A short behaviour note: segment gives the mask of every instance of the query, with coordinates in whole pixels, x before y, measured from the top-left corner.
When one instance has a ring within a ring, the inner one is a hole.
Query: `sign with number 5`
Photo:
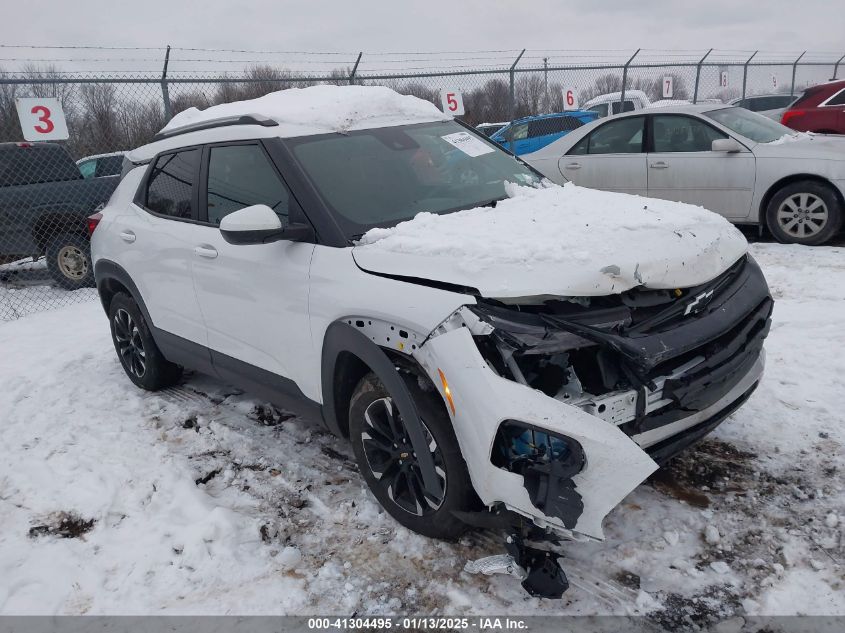
[[[442,89],[440,92],[442,108],[443,112],[455,116],[465,115],[465,111],[461,93],[459,91],[446,89]]]
[[[41,141],[66,140],[69,136],[67,125],[61,104],[57,98],[17,98],[16,107],[24,139],[28,141]]]
[[[565,88],[563,92],[563,111],[579,110],[578,96],[575,88],[569,87],[571,88]]]

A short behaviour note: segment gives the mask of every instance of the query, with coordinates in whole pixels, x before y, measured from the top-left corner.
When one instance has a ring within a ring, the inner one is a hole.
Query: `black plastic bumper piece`
[[[506,547],[509,553],[514,559],[527,573],[527,577],[522,581],[521,585],[530,596],[551,599],[559,599],[569,589],[569,582],[555,555],[551,552],[526,546],[517,535],[510,535],[506,542]]]
[[[661,467],[673,457],[699,441],[712,431],[743,404],[751,395],[760,383],[755,383],[752,387],[731,404],[712,417],[682,432],[645,449],[648,454]]]

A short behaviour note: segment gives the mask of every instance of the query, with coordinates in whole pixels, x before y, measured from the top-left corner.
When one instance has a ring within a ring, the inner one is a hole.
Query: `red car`
[[[784,112],[781,120],[782,124],[798,131],[824,133],[845,134],[845,80],[836,80],[806,89],[802,95]]]

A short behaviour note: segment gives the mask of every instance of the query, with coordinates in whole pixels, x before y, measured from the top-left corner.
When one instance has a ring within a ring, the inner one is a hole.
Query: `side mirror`
[[[727,138],[725,139],[716,139],[712,141],[711,150],[715,152],[720,152],[735,153],[743,151],[743,147],[739,142],[732,138]]]
[[[225,216],[221,221],[219,228],[226,242],[239,245],[258,244],[264,244],[282,240],[297,241],[313,241],[315,236],[313,228],[308,223],[293,223],[283,226],[278,216],[268,205],[258,204],[241,209]]]

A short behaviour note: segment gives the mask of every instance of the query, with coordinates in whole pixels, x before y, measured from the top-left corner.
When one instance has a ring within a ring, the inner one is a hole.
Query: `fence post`
[[[743,76],[742,91],[742,95],[741,99],[744,100],[746,96],[747,77],[748,67],[749,64],[759,51],[755,51],[748,59],[745,63],[743,67]]]
[[[835,64],[834,69],[833,79],[836,79],[837,77],[838,72],[838,68],[841,62],[845,59],[845,55],[843,55],[843,56],[839,58]]]
[[[172,112],[167,81],[167,74],[170,50],[170,45],[167,45],[161,81],[162,94],[163,98],[164,108],[165,122],[169,122],[172,117]]]
[[[357,70],[362,57],[363,52],[359,52],[359,53],[355,62],[349,78],[349,84],[353,86]]]
[[[693,100],[693,104],[697,103],[698,91],[699,91],[700,75],[701,68],[703,63],[711,53],[713,49],[711,48],[701,59],[698,63],[696,69],[696,76],[694,90]]]
[[[806,54],[805,50],[795,61],[793,64],[792,73],[790,96],[794,96],[795,84],[797,66],[800,60]]]
[[[620,112],[624,112],[624,103],[626,90],[627,78],[627,74],[628,68],[631,63],[638,54],[642,50],[638,48],[625,64],[623,68],[622,85],[621,89],[620,102]],[[612,114],[612,107],[610,113],[608,114]]]
[[[513,122],[515,115],[515,68],[519,62],[525,51],[523,48],[522,50],[509,69],[509,121]],[[514,151],[513,142],[513,127],[512,125],[508,131],[508,139],[509,147],[512,152]]]

